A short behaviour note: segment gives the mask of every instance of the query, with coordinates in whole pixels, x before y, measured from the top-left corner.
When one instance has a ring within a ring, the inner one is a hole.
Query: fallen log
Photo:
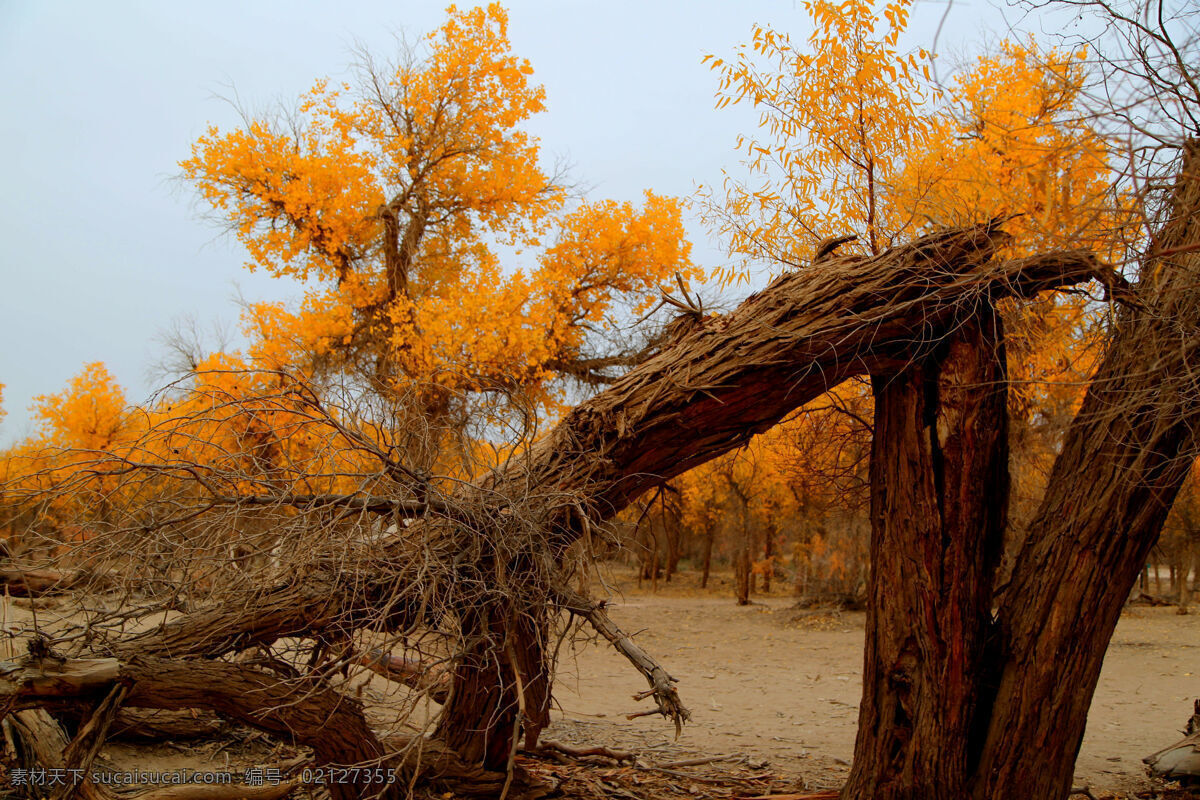
[[[1200,780],[1200,700],[1195,700],[1193,711],[1186,724],[1183,738],[1171,745],[1143,758],[1148,772],[1156,777],[1168,780],[1179,780],[1186,783],[1194,783]]]
[[[20,664],[7,663],[0,673],[0,707],[8,711],[34,709],[80,701],[95,702],[119,684],[128,687],[123,702],[128,706],[165,709],[204,708],[241,723],[270,733],[284,740],[312,748],[315,765],[344,767],[355,765],[391,769],[393,765],[384,746],[368,726],[359,703],[310,678],[286,682],[275,675],[236,664],[211,661],[177,661],[146,657],[124,662],[114,658],[88,659],[30,658]],[[361,797],[390,797],[397,791],[397,784],[375,783],[362,786],[332,783],[327,787],[334,800],[350,800]]]
[[[108,739],[140,744],[173,741],[204,740],[218,738],[230,732],[232,727],[213,712],[190,709],[180,710],[121,708],[115,714],[108,732]],[[71,729],[83,723],[86,714],[75,706],[56,711],[56,717]]]
[[[117,712],[109,732],[109,738],[132,742],[149,742],[212,739],[221,735],[229,728],[218,716],[210,712],[180,711],[157,709],[148,710],[124,708]]]

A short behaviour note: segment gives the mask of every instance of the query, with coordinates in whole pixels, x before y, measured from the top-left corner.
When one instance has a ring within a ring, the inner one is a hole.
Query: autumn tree
[[[307,281],[313,286],[297,310],[270,303],[251,306],[246,323],[253,340],[248,356],[259,367],[293,366],[317,374],[357,375],[374,391],[393,396],[424,418],[459,425],[480,393],[516,393],[539,406],[555,402],[554,378],[568,375],[593,385],[611,379],[610,369],[635,362],[637,352],[603,345],[623,306],[645,314],[660,285],[695,278],[677,201],[647,191],[642,202],[572,201],[558,177],[542,170],[539,141],[525,130],[526,121],[545,110],[545,91],[533,81],[531,64],[510,52],[507,12],[496,4],[467,10],[450,9],[446,23],[390,65],[363,56],[355,84],[317,83],[290,114],[267,118],[247,116],[243,127],[228,132],[212,128],[194,145],[192,157],[182,163],[184,174],[251,255],[247,267]],[[520,251],[522,260],[504,264],[501,252]]]

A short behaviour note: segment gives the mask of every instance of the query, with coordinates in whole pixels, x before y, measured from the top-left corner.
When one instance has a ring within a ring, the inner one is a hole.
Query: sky
[[[237,330],[239,296],[251,301],[299,299],[300,287],[245,270],[241,248],[205,217],[191,190],[177,179],[179,162],[210,123],[229,129],[238,121],[229,96],[252,108],[291,101],[320,77],[346,78],[356,44],[385,59],[396,51],[398,33],[413,39],[439,26],[445,5],[434,2],[163,2],[0,1],[0,342],[0,383],[5,384],[0,447],[31,433],[29,406],[36,395],[58,392],[87,362],[104,361],[134,403],[147,399],[156,387],[149,368],[162,357],[161,334],[182,317]],[[735,136],[752,128],[756,116],[747,108],[714,111],[715,76],[700,60],[707,52],[727,57],[758,22],[805,39],[810,29],[802,4],[791,0],[676,0],[657,2],[533,0],[508,4],[513,52],[529,59],[548,96],[548,111],[531,124],[547,156],[567,158],[573,179],[590,188],[589,198],[639,199],[644,189],[689,197],[698,183],[720,185],[722,167],[736,170]],[[944,60],[959,60],[995,44],[1020,15],[977,0],[919,1],[905,44],[929,49],[945,13],[937,44]],[[723,251],[696,220],[690,221],[695,261],[709,268],[722,262]]]

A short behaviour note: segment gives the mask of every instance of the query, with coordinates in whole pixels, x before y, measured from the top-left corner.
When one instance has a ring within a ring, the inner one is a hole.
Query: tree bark
[[[15,709],[51,706],[66,701],[91,702],[121,684],[130,687],[122,702],[131,707],[168,709],[207,708],[235,721],[312,748],[316,762],[321,765],[377,767],[389,769],[393,766],[384,748],[367,723],[359,703],[311,679],[290,680],[244,666],[214,661],[177,661],[144,656],[122,661],[114,658],[81,660],[34,659],[21,670],[0,676],[0,708]],[[374,783],[369,785],[331,784],[328,788],[334,800],[395,796],[400,784]]]
[[[999,650],[1005,657],[974,787],[976,800],[1020,797],[1035,800],[1059,800],[1066,795],[1104,655],[1121,610],[1163,526],[1168,511],[1199,452],[1200,419],[1200,259],[1200,142],[1188,141],[1165,221],[1142,265],[1137,304],[1119,319],[1116,332],[1053,466],[1045,494],[1020,551],[1010,586],[998,606]]]
[[[960,798],[964,794],[978,749],[975,713],[986,697],[986,666],[993,573],[1000,556],[1008,490],[1006,372],[998,318],[987,308],[957,328],[939,352],[893,376],[874,377],[875,404],[874,441],[871,457],[871,570],[869,583],[863,694],[852,772],[841,796],[847,800],[898,800],[902,798]]]

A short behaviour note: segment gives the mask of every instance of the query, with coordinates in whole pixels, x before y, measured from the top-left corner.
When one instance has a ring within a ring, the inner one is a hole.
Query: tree
[[[33,410],[41,430],[42,441],[48,446],[66,449],[102,451],[112,448],[128,438],[136,430],[128,416],[128,404],[122,390],[103,363],[96,362],[86,365],[81,373],[70,380],[67,388],[61,393],[35,397]]]
[[[345,647],[359,629],[375,628],[401,635],[437,626],[437,614],[452,614],[458,638],[453,683],[436,741],[408,740],[405,746],[434,748],[419,760],[389,759],[388,766],[413,771],[456,791],[468,788],[496,793],[521,725],[539,727],[545,700],[536,626],[548,600],[585,617],[621,644],[596,607],[572,598],[557,587],[556,570],[567,547],[662,481],[738,447],[848,376],[870,367],[910,361],[985,297],[1038,290],[1106,275],[1094,259],[1075,252],[1000,263],[990,259],[1005,237],[991,226],[940,233],[873,259],[833,258],[822,268],[786,276],[727,316],[677,326],[671,346],[570,412],[545,438],[469,484],[419,497],[282,493],[236,500],[242,512],[264,503],[280,524],[294,518],[293,530],[326,532],[303,541],[301,570],[263,571],[222,595],[222,601],[131,637],[113,630],[103,647],[115,655],[117,674],[142,688],[129,694],[144,703],[203,704],[270,731],[280,724],[239,698],[238,687],[257,686],[254,703],[291,708],[298,689],[305,698],[297,713],[316,714],[329,699],[322,654]],[[209,517],[224,489],[184,455],[160,465],[143,464],[125,474],[134,483],[173,472],[195,499],[188,504],[168,495],[161,510],[144,505],[125,533],[133,538],[157,530],[222,528],[224,516]],[[270,645],[290,636],[311,644],[311,660],[299,683],[283,682],[253,667],[227,665],[211,660],[247,647]],[[274,403],[306,411],[314,421],[353,434],[342,413],[330,413],[313,392],[296,383],[276,393]],[[360,547],[347,538],[360,514],[415,517],[414,524]],[[640,652],[626,651],[647,677],[663,714],[683,718],[667,673]],[[317,756],[324,761],[379,759],[379,741],[366,733],[340,737]],[[189,694],[170,700],[136,664],[153,658],[157,674],[188,675]],[[358,435],[352,440],[386,472],[395,463],[393,453]],[[299,735],[318,740],[311,716],[292,718]],[[127,619],[123,613],[108,622],[89,621],[92,637]],[[13,703],[45,703],[17,692]],[[359,720],[356,703],[345,703],[343,712]]]
[[[884,200],[901,173],[906,156],[926,143],[929,125],[918,109],[925,95],[916,58],[897,54],[897,41],[907,22],[910,0],[889,3],[884,7],[885,31],[875,35],[880,20],[872,4],[861,0],[840,4],[811,0],[803,4],[816,26],[806,49],[795,46],[788,35],[755,25],[749,50],[743,46],[731,62],[711,55],[704,58],[720,76],[718,108],[745,101],[761,111],[758,135],[738,137],[738,149],[745,153],[749,181],[726,178],[725,199],[718,200],[711,189],[702,190],[710,222],[728,238],[730,252],[747,258],[800,267],[827,231],[855,233],[873,256],[896,241],[908,222],[889,214]]]
[[[562,184],[539,167],[539,143],[522,126],[545,108],[545,90],[531,82],[531,65],[510,52],[506,11],[494,4],[468,10],[449,9],[447,23],[389,67],[363,56],[355,86],[318,81],[292,113],[264,118],[248,116],[238,131],[208,130],[182,165],[185,176],[250,252],[248,267],[314,284],[297,311],[267,303],[249,308],[250,360],[259,367],[351,375],[427,419],[461,426],[479,393],[516,393],[537,405],[554,404],[553,377],[567,375],[595,384],[612,378],[606,370],[637,360],[634,351],[596,352],[621,306],[645,314],[661,286],[696,278],[676,201],[647,191],[642,205],[611,201],[571,203]],[[499,254],[504,247],[537,254],[534,268],[504,265]]]

